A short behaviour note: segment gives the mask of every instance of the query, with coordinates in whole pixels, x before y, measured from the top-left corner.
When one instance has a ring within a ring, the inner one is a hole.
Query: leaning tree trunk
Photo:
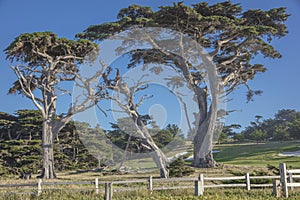
[[[145,138],[145,142],[150,148],[152,152],[150,153],[153,160],[158,168],[159,168],[160,172],[160,178],[168,178],[169,176],[168,164],[168,160],[166,156],[161,150],[155,143],[152,138],[150,134],[149,134],[147,138]]]
[[[163,178],[167,178],[169,177],[169,173],[167,167],[168,163],[168,159],[155,143],[145,124],[137,110],[138,108],[138,104],[142,104],[143,99],[142,97],[141,101],[137,104],[134,103],[134,93],[131,86],[130,89],[126,83],[123,84],[116,75],[115,82],[113,86],[106,78],[109,74],[109,72],[103,76],[105,83],[110,87],[108,88],[113,89],[124,95],[126,98],[127,103],[126,107],[118,98],[111,98],[115,100],[116,100],[120,107],[124,109],[129,115],[131,119],[132,119],[136,129],[137,133],[143,140],[142,142],[147,149],[151,151],[150,155],[158,168],[160,169],[160,177]],[[145,89],[139,88],[140,86],[141,85],[137,85],[135,89],[139,89],[144,90]],[[117,74],[119,73],[117,70]]]
[[[168,178],[169,176],[169,171],[167,167],[167,159],[164,153],[158,148],[157,150],[152,152],[151,155],[153,160],[158,168],[159,168],[160,172],[160,178]]]
[[[151,151],[151,156],[157,167],[159,168],[160,172],[160,178],[168,178],[169,176],[169,171],[167,167],[168,163],[168,160],[164,153],[161,150],[156,144],[152,138],[151,134],[149,133],[147,128],[141,120],[133,118],[135,122],[137,122],[137,125],[136,123],[139,132],[140,132],[141,136],[143,136],[144,140],[143,142],[148,146]]]
[[[43,122],[42,141],[42,165],[41,178],[48,179],[56,178],[54,165],[54,161],[53,142],[53,134],[52,129],[51,122],[50,122],[46,120]]]
[[[120,164],[118,170],[121,170],[122,167],[124,167],[124,162],[125,162],[127,158],[127,154],[130,144],[132,136],[130,135],[129,135],[126,146],[124,150],[123,156]]]

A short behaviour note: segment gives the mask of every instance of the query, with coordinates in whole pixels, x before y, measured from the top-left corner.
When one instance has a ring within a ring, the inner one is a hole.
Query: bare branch
[[[176,93],[176,97],[179,98],[180,102],[183,104],[185,115],[187,120],[188,128],[189,126],[189,131],[191,131],[192,130],[191,123],[189,118],[187,109],[187,105],[183,100],[181,96],[183,96],[181,93],[177,92]]]
[[[62,60],[69,59],[80,60],[84,60],[84,58],[75,56],[73,55],[65,55],[63,56],[57,56],[55,60],[56,61],[62,62],[60,61]]]
[[[54,127],[54,133],[58,133],[71,119],[74,115],[81,112],[89,109],[96,105],[99,110],[106,116],[108,116],[107,115],[104,110],[100,108],[97,104],[101,95],[101,92],[96,92],[97,85],[93,86],[94,82],[101,76],[106,66],[102,64],[102,69],[96,72],[93,76],[86,78],[85,78],[79,74],[76,74],[76,80],[75,78],[76,86],[82,89],[84,93],[84,100],[80,103],[79,100],[80,96],[75,97],[75,101],[73,103],[69,108],[66,114],[58,121],[56,123]]]
[[[217,46],[214,51],[213,51],[208,54],[212,57],[216,56],[219,52],[224,44],[228,43],[229,42],[235,38],[239,36],[239,33],[236,33],[234,34],[230,37],[226,38],[222,40],[218,40],[217,42]]]
[[[106,116],[104,117],[108,117],[107,113],[97,104],[96,103],[96,107]]]
[[[45,114],[45,110],[43,108],[38,102],[42,102],[42,100],[38,98],[36,98],[34,94],[32,92],[30,86],[31,81],[26,79],[19,70],[17,66],[13,67],[11,67],[15,73],[18,78],[19,83],[21,87],[23,93],[26,97],[31,99],[34,104],[41,112],[44,118],[46,116]]]
[[[153,97],[153,95],[143,95],[140,100],[136,105],[135,103],[135,109],[138,109],[142,104],[144,100],[149,99]]]
[[[44,52],[43,53],[37,50],[32,50],[33,52],[47,59],[49,63],[53,63],[53,58],[51,56]]]
[[[248,55],[248,52],[242,53],[240,52],[240,48],[246,44],[244,43],[246,43],[251,39],[253,38],[250,36],[248,37],[244,40],[234,47],[235,48],[234,55],[228,56],[228,59],[226,59],[222,62],[219,63],[219,65],[221,65],[225,66],[230,67],[230,63],[231,64],[235,61],[243,57],[244,56]],[[231,59],[229,58],[232,57]]]

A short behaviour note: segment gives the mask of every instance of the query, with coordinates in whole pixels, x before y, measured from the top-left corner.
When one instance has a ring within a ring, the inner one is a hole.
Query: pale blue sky
[[[10,42],[21,33],[41,31],[53,31],[61,37],[74,38],[75,34],[84,30],[90,25],[116,20],[116,15],[121,8],[126,7],[131,4],[138,4],[150,6],[154,9],[161,5],[170,5],[173,1],[165,0],[161,1],[145,0],[134,1],[128,0],[112,0],[108,1],[92,0],[81,1],[61,0],[42,1],[40,0],[0,0],[0,18],[1,22],[0,37],[0,64],[1,68],[0,81],[0,111],[12,113],[19,109],[34,108],[30,101],[17,95],[7,95],[8,89],[15,80],[15,76],[9,67],[10,63],[6,61],[2,50],[9,45]],[[267,66],[268,70],[266,73],[257,76],[250,84],[254,89],[263,90],[263,95],[255,97],[255,101],[246,104],[246,91],[242,88],[231,95],[232,101],[227,103],[228,110],[243,110],[239,112],[232,113],[226,120],[227,124],[234,123],[242,124],[244,126],[248,125],[255,115],[261,115],[267,118],[272,117],[277,110],[285,108],[300,110],[300,67],[299,63],[300,43],[300,28],[299,24],[300,14],[300,1],[296,0],[233,0],[234,3],[241,3],[244,9],[269,9],[275,7],[287,7],[287,11],[292,15],[287,22],[289,33],[286,37],[271,43],[282,53],[283,58],[275,60],[259,58],[256,60]],[[184,4],[192,4],[200,2],[193,0],[185,0]],[[219,0],[207,1],[212,3],[221,2]]]

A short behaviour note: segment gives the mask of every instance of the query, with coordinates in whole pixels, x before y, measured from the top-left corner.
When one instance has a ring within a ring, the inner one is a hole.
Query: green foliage
[[[99,167],[103,167],[105,163],[111,162],[113,158],[122,157],[117,151],[112,150],[111,142],[112,143],[124,149],[128,141],[130,134],[135,135],[135,130],[131,120],[127,118],[120,118],[116,124],[112,124],[112,129],[107,131],[102,130],[99,126],[91,128],[89,124],[80,122],[69,122],[60,132],[57,136],[54,145],[54,150],[55,166],[58,172],[62,171],[78,169],[87,170]],[[41,161],[42,151],[41,147],[42,119],[41,112],[34,110],[18,110],[13,116],[6,113],[1,113],[0,118],[0,122],[6,120],[5,124],[0,125],[0,129],[2,136],[2,140],[0,144],[0,174],[12,174],[16,175],[22,172],[26,172],[37,173],[41,166]],[[175,125],[168,125],[166,129],[160,130],[153,122],[149,131],[154,134],[153,138],[157,145],[162,148],[171,142],[173,146],[182,144],[183,140],[179,128]],[[146,150],[139,146],[142,138],[133,136],[130,142],[128,151],[132,151],[137,152]],[[14,124],[10,129],[10,133],[13,139],[7,136],[7,123]],[[85,137],[85,143],[83,144],[79,137]],[[109,138],[111,143],[107,143],[107,138]],[[88,151],[86,146],[89,147]]]
[[[233,137],[234,141],[241,142],[245,141],[244,140],[244,135],[242,134],[235,134]]]
[[[7,176],[9,173],[8,169],[4,166],[1,164],[0,167],[0,176],[3,177]]]
[[[57,37],[57,35],[51,32],[35,32],[33,33],[27,33],[19,35],[4,51],[7,55],[6,59],[10,60],[11,62],[16,61],[20,61],[26,63],[30,66],[39,66],[44,63],[47,63],[51,60],[47,60],[47,56],[41,54],[46,53],[50,58],[54,59],[59,56],[73,55],[77,57],[83,58],[87,55],[98,46],[95,44],[87,40],[82,39],[77,41]],[[83,60],[81,59],[69,58],[71,59],[65,59],[65,61],[70,63],[76,61],[82,64]]]
[[[37,140],[41,138],[42,124],[42,116],[40,112],[36,110],[19,110],[14,114],[16,115],[10,115],[6,113],[3,113],[0,117],[0,135],[1,133],[0,139],[9,140],[15,140],[19,139],[30,140]]]
[[[128,8],[124,8],[120,10],[117,16],[118,19],[122,19],[126,17],[130,18],[131,20],[143,18],[145,19],[147,18],[151,18],[153,14],[151,7],[135,5],[130,5]]]
[[[252,61],[256,55],[260,54],[265,57],[274,58],[280,58],[281,54],[269,43],[275,38],[280,38],[284,36],[288,33],[285,23],[289,16],[286,12],[286,8],[274,8],[266,11],[260,10],[249,10],[243,11],[242,6],[229,1],[226,1],[210,5],[206,2],[202,2],[191,6],[186,5],[182,2],[174,3],[170,6],[162,6],[155,11],[150,8],[137,5],[132,5],[127,8],[122,8],[117,16],[118,21],[91,26],[82,32],[76,35],[76,37],[93,40],[102,40],[121,32],[130,30],[134,27],[155,27],[171,29],[179,32],[195,40],[201,45],[209,50],[218,69],[225,86],[227,90],[233,90],[240,85],[247,84],[248,81],[253,79],[255,75],[266,71],[266,67],[259,63],[253,63]],[[138,50],[131,52],[132,59],[128,67],[132,67],[138,63],[165,63],[174,65],[178,65],[172,56],[166,55],[154,49]],[[247,87],[249,90],[247,98],[251,100],[254,94],[260,94],[262,91],[254,91]],[[132,41],[122,43],[125,49],[127,45],[132,46]],[[167,40],[162,40],[157,43],[167,43]],[[229,79],[233,73],[235,74],[233,79]],[[192,71],[195,69],[188,69]]]
[[[218,141],[219,145],[221,143],[226,143],[234,141],[243,141],[243,137],[242,135],[235,132],[235,129],[240,129],[241,127],[241,125],[237,124],[232,124],[230,125],[222,125],[221,130],[215,133],[214,137],[215,137],[214,139]]]
[[[227,140],[227,136],[226,133],[222,132],[221,133],[218,138],[218,143],[225,142]]]
[[[290,136],[289,135],[288,128],[286,127],[285,127],[280,126],[276,127],[274,132],[273,135],[273,140],[280,141],[284,141],[289,140]]]
[[[262,121],[259,120],[263,117],[257,118],[255,122],[251,122],[251,126],[246,127],[242,133],[245,139],[255,140],[257,141],[266,140],[281,141],[292,140],[296,140],[300,139],[300,113],[295,110],[287,109],[282,109],[276,113],[274,118],[266,119]]]
[[[175,161],[170,164],[169,173],[170,177],[178,177],[187,176],[193,173],[194,171],[195,170],[191,167],[186,165],[184,161],[182,156],[181,156],[175,160]]]
[[[257,142],[262,141],[266,138],[267,135],[266,132],[260,130],[256,130],[249,135],[250,139],[257,141]]]
[[[13,140],[9,141],[2,141],[0,144],[0,162],[1,160],[0,169],[0,174],[7,175],[11,174],[18,175],[22,172],[31,173],[38,173],[41,167],[42,151],[41,144],[41,140],[30,140],[32,141],[24,140]],[[69,155],[65,152],[61,152],[59,146],[63,146],[56,143],[54,146],[55,166],[58,171],[62,171],[78,169],[92,169],[96,167],[98,163],[96,159],[91,155],[90,155],[82,144],[80,148],[79,146],[79,151],[76,155],[74,160],[73,155]]]
[[[155,143],[156,143],[159,148],[162,148],[172,141],[174,137],[172,133],[168,130],[161,130],[159,131],[158,131],[156,135],[153,136],[153,139]]]
[[[268,164],[267,163],[267,167],[269,171],[272,171],[270,172],[276,175],[280,175],[280,171],[278,166],[276,167],[272,165]]]
[[[125,150],[126,146],[129,141],[129,145],[127,151],[136,152],[143,152],[148,151],[148,150],[144,148],[141,144],[143,141],[141,137],[136,133],[137,131],[135,127],[135,126],[130,118],[119,118],[116,123],[111,123],[111,130],[107,130],[106,135],[110,140],[111,142],[120,148]],[[149,132],[150,132],[155,143],[159,148],[163,148],[164,147],[172,141],[177,134],[180,135],[180,131],[178,127],[175,125],[168,125],[165,130],[159,130],[156,126],[156,125],[151,122],[150,122],[152,127],[149,127]],[[147,123],[149,122],[144,122]]]
[[[33,110],[18,110],[15,115],[10,115],[3,112],[0,116],[0,121],[8,121],[14,126],[8,127],[4,125],[0,126],[0,131],[2,140],[0,144],[0,159],[1,163],[0,168],[0,172],[7,175],[12,174],[16,175],[22,172],[26,172],[37,173],[41,166],[42,153],[41,144],[42,122],[42,117],[39,111]],[[91,169],[98,166],[98,162],[87,150],[80,140],[78,133],[75,129],[74,123],[70,122],[59,133],[54,145],[54,149],[55,165],[59,172],[60,171],[71,170],[80,168],[81,169]],[[85,128],[87,132],[91,133],[93,130],[86,126]],[[10,137],[7,134],[9,127]],[[78,123],[77,125],[78,129],[80,127]]]
[[[0,147],[1,151],[0,150],[1,169],[5,168],[6,174],[13,174],[17,175],[22,172],[26,172],[37,173],[37,170],[40,169],[41,165],[40,161],[41,159],[41,142],[37,140],[28,141],[24,140],[19,140],[17,141],[3,141],[0,143]]]
[[[6,55],[6,59],[13,63],[21,63],[23,65],[13,69],[16,73],[17,68],[21,73],[24,79],[15,81],[9,91],[10,94],[20,93],[24,93],[24,83],[29,81],[30,85],[26,84],[26,90],[32,91],[38,88],[38,89],[42,90],[42,85],[47,85],[52,91],[54,94],[54,86],[63,81],[74,81],[74,75],[78,73],[79,69],[78,65],[81,64],[87,60],[92,61],[96,59],[98,46],[94,43],[88,40],[81,39],[77,40],[69,40],[65,38],[60,38],[55,34],[51,32],[35,32],[33,33],[25,33],[18,36],[4,51]],[[50,74],[45,82],[46,74]],[[31,98],[27,93],[26,97]]]

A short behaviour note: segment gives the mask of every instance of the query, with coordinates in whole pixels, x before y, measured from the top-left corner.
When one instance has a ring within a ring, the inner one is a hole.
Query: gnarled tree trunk
[[[194,159],[192,165],[196,167],[203,168],[210,168],[215,167],[215,163],[212,152],[212,145],[211,141],[213,134],[209,132],[209,127],[212,122],[208,119],[199,125],[197,132],[194,139]]]
[[[53,142],[53,134],[52,129],[51,122],[45,120],[43,123],[42,140],[42,167],[41,178],[48,179],[56,178],[55,172],[54,161]]]
[[[203,168],[210,168],[215,167],[216,163],[213,157],[212,151],[213,147],[213,138],[215,130],[215,126],[217,118],[219,101],[220,89],[221,86],[218,80],[218,73],[215,67],[211,63],[207,56],[201,56],[202,60],[207,67],[207,75],[209,79],[209,84],[211,99],[211,103],[208,111],[207,101],[208,103],[206,92],[200,88],[194,89],[196,95],[198,99],[198,103],[199,109],[201,113],[199,119],[198,128],[196,134],[194,138],[194,160],[192,164],[193,166]]]

